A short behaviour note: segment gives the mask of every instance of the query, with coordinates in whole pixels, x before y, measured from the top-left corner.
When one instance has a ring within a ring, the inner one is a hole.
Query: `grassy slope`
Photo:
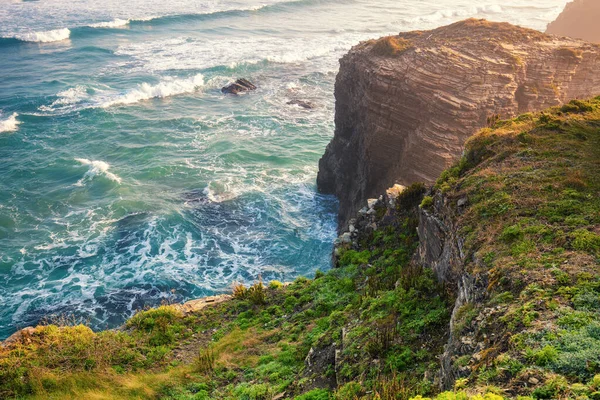
[[[284,392],[286,398],[309,399],[407,398],[435,393],[434,380],[446,335],[453,298],[435,282],[431,272],[414,266],[410,261],[416,246],[416,207],[423,193],[416,185],[401,200],[399,209],[383,211],[393,215],[376,232],[362,237],[359,249],[342,250],[339,267],[312,280],[300,279],[285,288],[275,284],[240,294],[236,299],[185,317],[170,306],[142,312],[129,321],[125,330],[94,333],[85,327],[41,327],[14,347],[0,350],[0,398],[193,399],[270,399]],[[451,202],[466,196],[470,204],[456,222],[466,239],[467,271],[489,275],[489,299],[482,304],[467,305],[460,313],[460,330],[499,339],[486,341],[485,352],[457,355],[455,363],[462,366],[465,378],[457,381],[457,392],[439,395],[444,399],[467,398],[467,393],[484,392],[489,400],[501,396],[532,395],[537,398],[583,397],[600,398],[600,350],[600,270],[600,100],[595,100],[499,123],[475,136],[469,143],[465,158],[442,176],[432,196],[442,196]],[[336,377],[340,386],[336,391],[314,388],[314,377],[305,372],[304,361],[310,349],[326,349],[335,343],[340,352],[337,372],[325,364],[316,377]],[[503,314],[489,324],[481,323],[477,317],[493,306]],[[422,206],[432,207],[426,197]]]
[[[531,394],[537,398],[561,398],[587,396],[598,398],[600,363],[600,201],[600,98],[585,102],[577,101],[541,114],[525,115],[513,120],[496,122],[492,128],[483,130],[468,142],[466,155],[457,166],[445,172],[436,186],[450,204],[460,198],[468,198],[469,208],[454,221],[465,238],[465,251],[468,255],[465,269],[471,273],[487,275],[489,298],[485,303],[465,306],[459,324],[466,333],[475,330],[475,339],[485,343],[484,350],[475,355],[465,354],[456,361],[465,365],[467,378],[461,384],[510,395]],[[477,322],[492,307],[496,308],[493,318]]]

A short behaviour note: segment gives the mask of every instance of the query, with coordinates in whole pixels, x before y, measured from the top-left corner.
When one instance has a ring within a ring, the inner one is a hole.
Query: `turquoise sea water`
[[[237,1],[223,0],[131,1],[51,0],[43,1],[4,1],[0,8],[0,292],[0,339],[49,315],[70,315],[87,321],[97,328],[115,327],[139,308],[226,291],[233,281],[290,280],[299,275],[311,276],[316,269],[328,269],[335,231],[336,200],[315,193],[317,163],[333,133],[333,87],[339,57],[358,41],[407,30],[428,29],[471,16],[512,22],[540,30],[559,13],[567,0],[502,1],[479,5],[467,0],[378,1],[358,0]],[[244,96],[222,96],[220,87],[238,77],[250,78],[260,89]],[[306,100],[316,105],[312,111],[285,104],[291,100]]]

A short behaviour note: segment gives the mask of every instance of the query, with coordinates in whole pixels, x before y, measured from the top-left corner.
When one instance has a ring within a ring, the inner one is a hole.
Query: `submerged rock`
[[[221,89],[222,93],[227,94],[237,94],[250,91],[256,90],[257,88],[255,85],[246,79],[241,78],[226,86]]]
[[[314,105],[311,103],[306,101],[300,100],[292,100],[288,102],[285,104],[290,105],[296,105],[300,107],[305,109],[309,109],[309,110],[314,108]]]

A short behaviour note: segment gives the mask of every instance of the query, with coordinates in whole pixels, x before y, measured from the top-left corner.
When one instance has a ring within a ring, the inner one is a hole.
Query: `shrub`
[[[333,398],[331,392],[325,389],[315,389],[299,396],[295,397],[295,400],[330,400]]]
[[[339,261],[342,266],[367,264],[370,261],[371,255],[370,251],[366,250],[361,252],[358,252],[354,250],[348,250],[343,252],[341,256]]]
[[[357,399],[362,392],[363,392],[362,387],[358,382],[349,382],[343,386],[338,389],[335,393],[335,400],[353,400]]]
[[[250,302],[256,305],[262,305],[266,304],[266,293],[265,288],[261,280],[253,285],[248,289],[248,293],[247,297]]]
[[[409,186],[402,191],[398,196],[396,200],[396,205],[398,210],[410,210],[416,208],[422,200],[424,195],[426,191],[426,186],[422,183],[414,183]]]
[[[573,232],[572,237],[572,245],[575,250],[585,251],[590,252],[596,253],[600,252],[600,235],[589,231],[585,229],[580,229]]]
[[[200,351],[196,360],[196,370],[200,373],[209,373],[214,370],[215,360],[215,356],[213,350],[210,348],[205,348]]]
[[[532,358],[536,365],[543,367],[549,365],[555,361],[558,357],[558,353],[557,349],[550,345],[546,345],[545,347],[538,351],[532,354]]]
[[[591,378],[600,368],[600,331],[597,324],[593,324],[574,332],[567,333],[563,335],[558,343],[561,351],[557,358],[552,364],[552,369],[556,372],[567,375],[579,377],[579,379],[586,380]]]
[[[127,326],[132,327],[138,330],[150,333],[148,337],[148,343],[153,346],[162,346],[172,344],[176,338],[176,333],[180,332],[183,326],[177,323],[183,318],[182,312],[172,306],[161,306],[161,307],[140,312],[135,315],[127,322]]]
[[[422,201],[420,205],[421,208],[424,209],[429,209],[433,204],[433,198],[430,196],[425,196]]]
[[[234,394],[236,395],[236,399],[243,400],[267,400],[271,399],[274,394],[271,388],[266,384],[256,384],[240,383],[234,390]]]
[[[521,230],[520,226],[516,225],[512,225],[505,228],[504,229],[500,237],[500,239],[506,242],[511,243],[517,240],[518,240],[522,239],[523,235],[523,231]]]
[[[140,330],[151,331],[161,324],[173,324],[178,319],[182,318],[183,314],[178,310],[172,306],[162,306],[160,307],[139,312],[135,315],[127,322],[127,326]]]
[[[241,283],[234,283],[232,289],[233,293],[233,297],[237,299],[246,299],[248,294],[248,289]]]
[[[269,282],[269,288],[274,290],[282,288],[284,286],[282,282],[275,280],[273,280]]]
[[[380,56],[396,56],[401,54],[405,51],[411,47],[410,41],[399,37],[389,36],[376,40],[371,50],[376,54]]]
[[[561,376],[556,376],[547,380],[545,384],[541,387],[537,388],[531,395],[536,399],[554,399],[559,398],[561,394],[568,388],[568,384],[565,378]]]
[[[594,311],[600,309],[600,294],[590,288],[581,288],[578,292],[573,298],[573,302],[575,309],[579,310],[590,311]]]
[[[585,102],[580,100],[573,100],[566,104],[561,107],[561,111],[565,113],[578,113],[589,112],[593,111],[593,107],[589,102]]]

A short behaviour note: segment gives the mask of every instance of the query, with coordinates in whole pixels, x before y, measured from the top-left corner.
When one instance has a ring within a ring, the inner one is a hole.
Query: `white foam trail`
[[[0,120],[0,133],[3,132],[13,132],[18,130],[18,126],[21,122],[17,120],[18,115],[17,113],[13,113],[8,119],[4,120]]]
[[[22,41],[43,43],[54,42],[65,40],[69,38],[71,32],[68,28],[59,29],[46,31],[32,32],[18,34],[14,36],[17,39]]]
[[[107,22],[102,22],[91,24],[90,23],[89,27],[96,28],[117,28],[129,25],[131,21],[130,19],[117,19]]]
[[[114,174],[108,171],[111,165],[103,161],[93,161],[88,159],[80,158],[75,158],[75,160],[84,165],[90,166],[89,170],[86,173],[83,178],[79,180],[76,184],[78,186],[83,186],[85,181],[93,179],[94,176],[99,175],[104,175],[109,179],[118,183],[121,183],[121,178]]]
[[[80,102],[88,97],[87,88],[83,86],[79,85],[60,92],[56,95],[58,99],[48,106],[40,106],[38,109],[41,111],[54,111],[58,108],[66,108]]]
[[[124,94],[102,102],[99,106],[105,108],[117,105],[124,105],[136,103],[140,101],[147,100],[154,98],[162,98],[194,92],[204,85],[204,78],[202,74],[198,74],[194,76],[186,79],[169,78],[155,85],[151,85],[147,83],[143,83],[136,88],[129,91]]]

